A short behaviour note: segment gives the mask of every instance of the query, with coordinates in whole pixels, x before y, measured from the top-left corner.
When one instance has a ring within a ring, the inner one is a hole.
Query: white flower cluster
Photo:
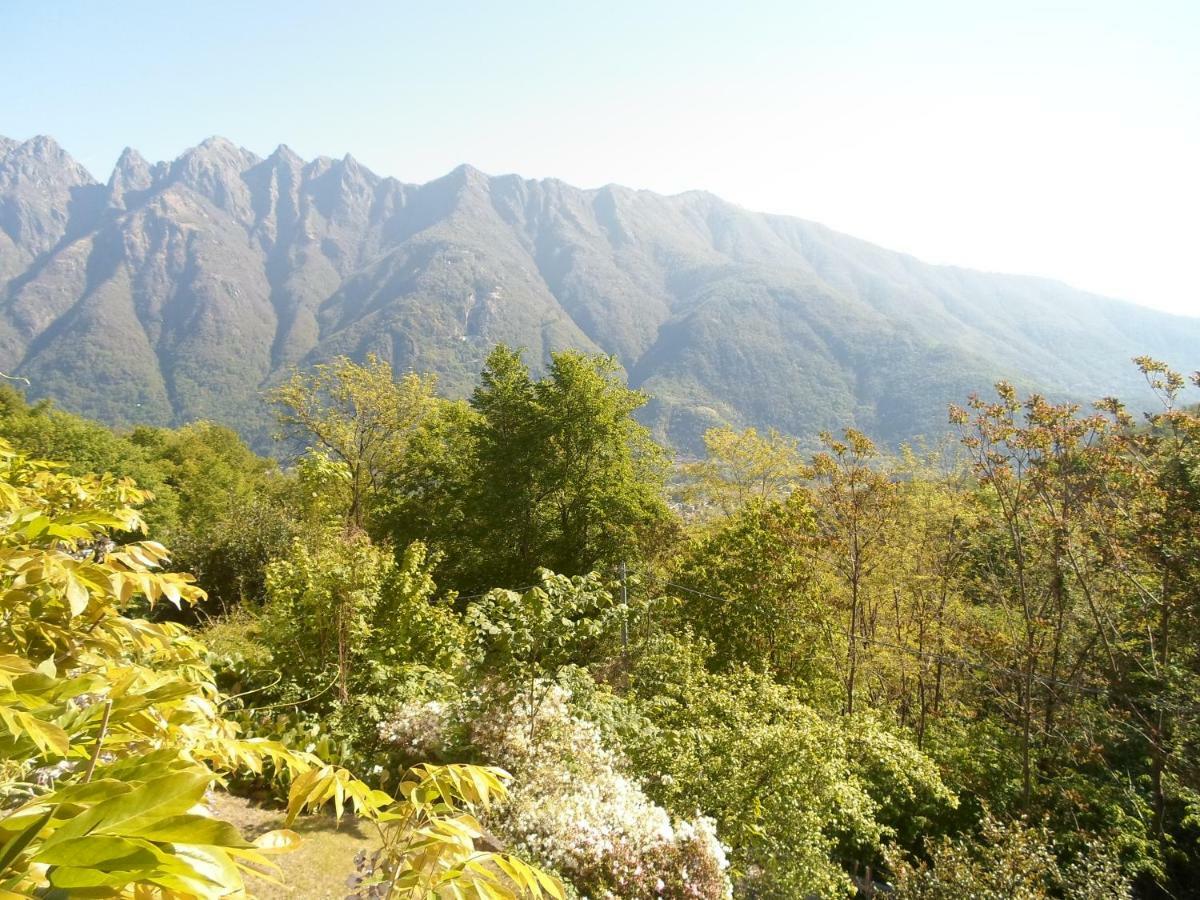
[[[414,755],[430,754],[444,747],[447,722],[446,705],[434,699],[423,703],[414,701],[402,705],[395,710],[391,717],[379,724],[378,731],[381,739]]]
[[[514,774],[510,800],[488,824],[520,852],[525,852],[559,871],[586,895],[598,898],[699,898],[719,900],[730,896],[727,858],[712,821],[701,817],[693,821],[673,820],[666,810],[650,802],[638,784],[621,773],[621,760],[604,746],[595,725],[571,714],[568,693],[558,686],[539,685],[534,700],[520,696],[505,710],[474,723],[473,742],[489,759]]]

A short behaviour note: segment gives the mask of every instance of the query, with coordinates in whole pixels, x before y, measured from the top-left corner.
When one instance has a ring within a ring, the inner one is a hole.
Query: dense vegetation
[[[396,799],[303,748],[243,733],[226,708],[237,699],[220,693],[204,647],[178,623],[148,621],[160,603],[179,611],[206,598],[191,576],[163,570],[168,551],[158,542],[139,539],[146,524],[135,508],[151,496],[111,473],[71,475],[58,464],[31,459],[0,439],[0,806],[0,895],[7,897],[244,897],[243,873],[278,873],[268,855],[295,849],[300,836],[285,827],[250,841],[203,806],[207,792],[230,777],[270,778],[287,793],[287,824],[302,812],[333,803],[339,820],[347,804],[377,828],[377,846],[355,880],[361,897],[563,897],[558,881],[512,856],[475,848],[484,831],[470,812],[505,798],[508,774],[490,767],[413,765],[395,785]],[[7,425],[62,428],[83,456],[115,446],[102,429],[40,410],[25,410],[11,396]]]
[[[891,892],[896,898],[1197,897],[1200,857],[1200,415],[1185,405],[1190,380],[1147,357],[1136,362],[1162,406],[1142,422],[1110,398],[1089,411],[1017,394],[1007,383],[950,411],[956,438],[888,457],[856,430],[826,436],[813,456],[776,432],[710,430],[706,457],[676,468],[634,416],[647,398],[627,387],[611,358],[564,352],[537,378],[517,352],[496,347],[469,402],[438,399],[434,379],[341,359],[296,376],[274,391],[286,465],[253,455],[230,430],[211,424],[120,433],[5,393],[0,434],[8,443],[9,573],[36,553],[150,573],[165,554],[157,544],[132,543],[133,503],[195,579],[140,573],[133,592],[88,574],[83,589],[39,566],[55,605],[6,574],[7,696],[7,775],[8,835],[44,814],[47,835],[0,856],[37,875],[36,861],[75,834],[60,804],[92,802],[90,783],[138,785],[145,772],[98,749],[113,734],[139,752],[167,753],[122,719],[95,667],[136,667],[148,690],[165,678],[187,683],[161,703],[207,697],[205,726],[165,743],[200,790],[220,773],[234,789],[314,801],[313,778],[341,779],[369,817],[400,803],[434,802],[420,779],[456,779],[442,821],[474,802],[482,824],[461,826],[507,855],[469,870],[495,890],[558,890],[519,858],[559,876],[570,896],[783,899]],[[422,870],[392,842],[361,873],[366,882]],[[79,603],[104,603],[105,630],[81,632]],[[94,521],[61,504],[68,485],[100,510]],[[101,529],[121,551],[82,557]],[[40,468],[25,456],[58,457],[66,470]],[[512,775],[505,798],[487,805],[501,775]],[[22,786],[53,764],[47,787]],[[229,838],[227,854],[258,852]]]

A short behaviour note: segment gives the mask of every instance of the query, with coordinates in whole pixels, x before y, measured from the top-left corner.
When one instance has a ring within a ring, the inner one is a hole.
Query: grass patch
[[[345,815],[339,825],[330,813],[299,818],[292,828],[303,836],[303,843],[293,852],[271,858],[282,870],[282,886],[255,877],[247,877],[246,886],[249,893],[263,900],[282,898],[302,898],[316,900],[324,898],[344,898],[349,891],[346,879],[355,872],[353,858],[359,850],[372,850],[379,844],[373,827],[360,823],[353,815]],[[283,827],[284,812],[278,809],[261,807],[248,800],[223,793],[216,793],[210,804],[215,815],[234,824],[250,839],[268,831]]]

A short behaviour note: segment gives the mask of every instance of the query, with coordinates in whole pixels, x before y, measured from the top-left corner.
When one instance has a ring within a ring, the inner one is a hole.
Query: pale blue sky
[[[17,139],[48,132],[102,180],[127,143],[153,159],[169,158],[215,132],[264,155],[283,141],[305,156],[352,154],[381,174],[422,182],[467,161],[488,172],[558,177],[582,187],[614,182],[666,192],[705,188],[747,207],[802,216],[935,262],[1045,275],[1156,307],[1200,314],[1200,1],[1063,4],[1010,2],[585,2],[423,3],[379,2],[61,2],[0,0],[0,133]]]

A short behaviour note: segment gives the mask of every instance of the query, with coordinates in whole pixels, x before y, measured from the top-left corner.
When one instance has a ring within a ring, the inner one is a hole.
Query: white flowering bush
[[[411,700],[398,706],[390,716],[379,724],[378,731],[381,740],[403,754],[417,756],[428,756],[441,751],[447,743],[447,704],[437,700]]]
[[[731,896],[726,854],[712,820],[700,816],[690,820],[675,818],[648,798],[636,781],[624,774],[621,758],[606,747],[596,726],[572,713],[569,691],[555,684],[539,685],[540,702],[532,711],[524,698],[489,703],[469,727],[470,742],[483,757],[514,775],[510,797],[487,816],[485,825],[515,853],[526,855],[558,871],[582,896],[596,900],[635,900],[639,898],[722,900]],[[402,750],[431,752],[452,733],[452,720],[461,711],[435,701],[406,704],[380,726],[380,737]]]
[[[511,799],[491,821],[492,827],[518,850],[544,862],[570,879],[581,893],[593,898],[722,898],[730,896],[726,856],[712,821],[701,816],[692,821],[673,819],[667,811],[651,802],[636,782],[622,773],[621,760],[603,744],[598,728],[572,713],[569,693],[558,685],[549,685],[533,715],[524,703],[516,702],[476,721],[472,731],[473,743],[489,758],[513,773],[516,786]]]

